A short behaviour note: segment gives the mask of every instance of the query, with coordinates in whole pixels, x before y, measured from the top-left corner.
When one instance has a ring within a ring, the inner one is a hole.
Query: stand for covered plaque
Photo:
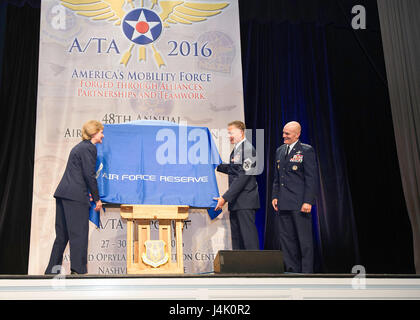
[[[183,258],[183,250],[182,231],[184,222],[188,217],[188,212],[189,206],[165,205],[121,205],[120,210],[121,217],[127,220],[127,274],[153,274],[184,273]],[[151,240],[150,223],[154,220],[158,220],[159,226],[159,240]],[[172,227],[172,221],[175,221],[174,235],[174,240],[176,244],[176,261],[172,262],[171,255]]]

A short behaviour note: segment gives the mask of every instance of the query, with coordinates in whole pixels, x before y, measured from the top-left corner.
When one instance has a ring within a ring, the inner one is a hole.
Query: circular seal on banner
[[[142,8],[138,8],[131,11],[124,17],[122,25],[123,32],[128,39],[136,44],[141,45],[146,45],[152,43],[158,39],[162,32],[162,22],[159,16],[154,12],[150,10]]]
[[[235,49],[235,45],[232,39],[226,34],[222,32],[218,31],[209,31],[199,36],[198,41],[201,43],[206,44],[207,47],[211,48],[213,53],[210,59],[202,56],[198,57],[198,67],[203,70],[207,70],[222,73],[230,73],[234,59],[236,54]]]

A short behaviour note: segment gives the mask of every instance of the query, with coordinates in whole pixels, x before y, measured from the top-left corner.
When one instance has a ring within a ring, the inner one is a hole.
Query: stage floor
[[[203,275],[181,275],[139,276],[127,275],[121,276],[71,275],[61,278],[55,278],[51,276],[32,276],[0,275],[0,299],[19,300],[40,300],[47,299],[51,300],[74,299],[80,300],[99,299],[161,299],[181,300],[185,299],[226,300],[283,299],[401,299],[407,300],[411,299],[420,300],[420,276],[414,275],[366,275],[366,278],[355,278],[355,274],[314,274],[310,275],[290,274],[207,274]]]

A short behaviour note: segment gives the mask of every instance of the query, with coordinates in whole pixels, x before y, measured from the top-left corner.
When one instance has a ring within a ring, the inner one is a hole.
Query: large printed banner
[[[88,120],[96,119],[105,124],[119,124],[139,120],[162,120],[209,128],[223,161],[228,161],[230,150],[221,147],[225,138],[218,129],[225,128],[229,121],[244,119],[238,5],[237,0],[194,1],[126,0],[42,0],[41,19],[37,122],[29,274],[43,274],[47,265],[55,235],[55,201],[52,195],[64,171],[69,152],[81,139],[81,125]],[[214,258],[218,250],[230,248],[229,213],[224,212],[212,221],[205,210],[191,210],[189,219],[184,226],[184,264],[186,273],[211,272]],[[101,213],[101,226],[97,229],[92,225],[89,241],[88,272],[92,274],[126,274],[126,223],[120,217],[118,209],[108,209]],[[227,187],[227,177],[217,173],[219,192],[223,193]],[[63,265],[67,274],[70,269],[67,247]]]

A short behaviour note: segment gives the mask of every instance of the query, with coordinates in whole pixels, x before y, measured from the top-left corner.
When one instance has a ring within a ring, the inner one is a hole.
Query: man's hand
[[[304,203],[301,208],[301,212],[310,213],[311,211],[312,205],[307,203]]]
[[[96,206],[94,210],[96,211],[100,211],[102,208],[102,204],[101,200],[99,200],[96,202]]]
[[[277,200],[276,198],[272,200],[272,204],[275,211],[278,211],[278,205],[277,207],[278,202],[278,198]]]
[[[218,202],[215,208],[215,211],[222,210],[223,205],[226,203],[225,199],[222,197],[220,197],[216,198],[218,197],[212,199],[217,200],[218,200]]]

